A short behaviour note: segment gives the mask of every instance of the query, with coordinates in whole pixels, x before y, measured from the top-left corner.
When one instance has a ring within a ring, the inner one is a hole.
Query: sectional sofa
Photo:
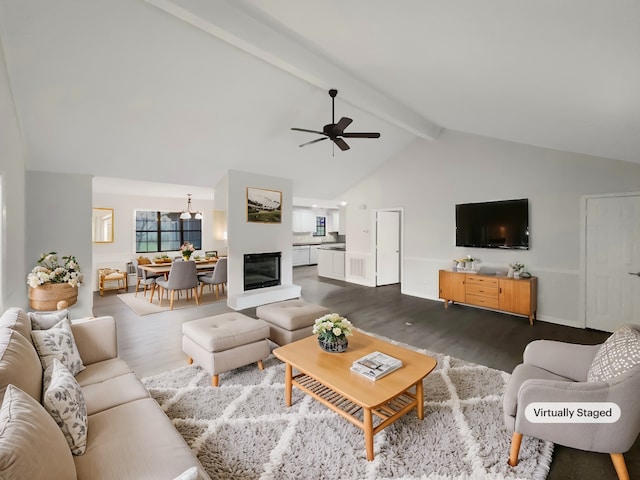
[[[70,321],[72,336],[81,360],[75,379],[81,391],[86,411],[84,428],[83,454],[73,454],[69,444],[68,433],[43,405],[50,406],[44,400],[42,350],[38,335],[32,336],[32,319],[20,308],[8,308],[0,318],[0,459],[0,478],[121,480],[168,479],[209,479],[198,460],[162,410],[128,366],[117,354],[116,325],[112,316]]]

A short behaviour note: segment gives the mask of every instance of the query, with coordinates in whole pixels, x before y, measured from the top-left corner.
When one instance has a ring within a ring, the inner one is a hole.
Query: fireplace
[[[244,254],[244,291],[281,285],[281,252],[273,252],[271,253],[266,253]]]

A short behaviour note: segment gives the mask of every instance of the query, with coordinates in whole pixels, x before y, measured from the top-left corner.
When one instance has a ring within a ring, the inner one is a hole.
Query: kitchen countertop
[[[333,245],[338,243],[342,244],[342,242],[318,242],[314,243],[308,242],[304,242],[306,243],[294,243],[291,245],[296,246],[318,246]]]
[[[325,245],[319,247],[319,249],[325,250],[342,251],[346,251],[346,247],[344,246],[332,246],[330,245],[324,246]]]

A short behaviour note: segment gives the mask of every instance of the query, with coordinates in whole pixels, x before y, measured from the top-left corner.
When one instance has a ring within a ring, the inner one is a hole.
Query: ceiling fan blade
[[[325,135],[325,133],[323,132],[314,130],[306,129],[292,127],[291,130],[295,131],[299,131],[303,132],[312,133],[323,135]]]
[[[334,143],[343,151],[347,150],[350,148],[348,144],[343,140],[340,138],[336,138],[332,140],[334,141]]]
[[[376,132],[355,132],[351,133],[342,133],[341,136],[347,138],[378,138],[380,137],[380,133]]]
[[[328,139],[328,137],[323,137],[299,145],[299,147],[301,147],[315,143]]]
[[[336,123],[333,130],[336,131],[342,132],[346,127],[350,125],[353,121],[352,119],[346,117],[342,117],[337,124]]]

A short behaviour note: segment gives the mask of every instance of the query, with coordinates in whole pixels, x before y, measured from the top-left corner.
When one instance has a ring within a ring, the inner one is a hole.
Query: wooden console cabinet
[[[449,302],[456,302],[527,316],[532,326],[537,313],[537,277],[515,279],[506,277],[439,270],[439,298],[443,299],[445,308],[447,308]]]

